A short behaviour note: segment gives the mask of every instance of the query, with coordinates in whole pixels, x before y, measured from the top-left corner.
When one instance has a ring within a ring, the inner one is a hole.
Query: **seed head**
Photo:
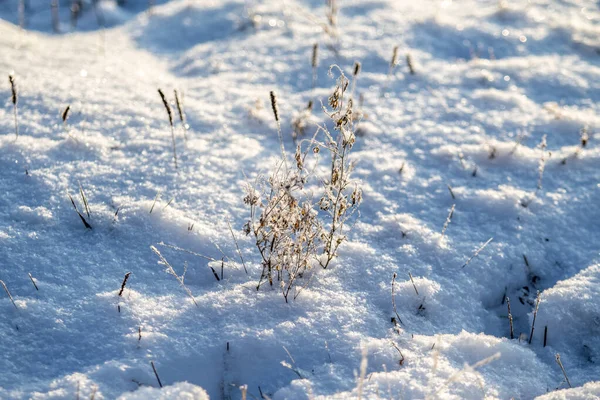
[[[15,78],[11,75],[9,75],[9,81],[11,85],[12,101],[13,105],[16,105],[18,101],[17,91],[16,87]]]
[[[279,122],[279,114],[278,110],[277,101],[276,95],[274,91],[270,91],[270,96],[271,104],[274,115],[276,122]]]
[[[354,65],[354,69],[353,74],[355,77],[360,73],[361,69],[361,63],[357,61],[356,61]]]
[[[162,100],[164,106],[168,114],[170,125],[173,126],[173,120],[172,111],[170,106],[164,94],[161,89],[158,89],[158,92]]]
[[[398,62],[398,53],[399,47],[397,46],[395,46],[393,50],[393,53],[390,65],[392,68],[396,66]]]
[[[312,60],[311,64],[313,68],[316,68],[318,64],[318,43],[315,43],[313,46],[312,56]]]

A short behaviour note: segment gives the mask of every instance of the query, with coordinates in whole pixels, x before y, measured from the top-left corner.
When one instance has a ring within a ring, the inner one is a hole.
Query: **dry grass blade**
[[[0,280],[0,283],[3,287],[7,295],[11,301],[14,307],[18,310],[18,308],[7,286],[4,281]]]
[[[155,366],[154,361],[151,361],[151,365],[156,378],[158,382],[160,388],[164,387],[163,386],[162,383],[158,374]]]
[[[127,282],[131,274],[131,272],[127,272],[125,275],[121,285],[120,290],[118,294],[119,297],[121,297],[125,288]]]
[[[175,168],[178,168],[176,148],[176,143],[175,138],[173,118],[173,114],[170,106],[162,90],[158,88],[158,92],[160,96],[164,106],[167,112],[170,126],[171,130],[172,141],[173,153]]]
[[[171,265],[163,256],[158,249],[154,246],[150,246],[151,250],[158,256],[161,262],[166,268],[166,272],[174,276],[192,300],[194,304],[198,307],[198,305],[193,295],[187,286],[185,286],[184,281],[183,275],[181,276],[177,274]]]
[[[14,121],[15,131],[15,136],[16,134],[15,141],[17,137],[18,138],[19,134],[18,115],[18,110],[17,106],[18,102],[18,97],[15,79],[13,75],[9,75],[9,80],[11,87],[11,99],[13,106]]]
[[[446,220],[443,227],[441,234],[442,237],[444,237],[446,229],[447,229],[452,219],[455,209],[455,204],[453,204]]]
[[[187,142],[188,138],[187,137],[187,131],[188,127],[186,121],[185,113],[183,107],[183,102],[179,97],[177,90],[174,90],[174,95],[178,112],[179,117],[181,122],[185,141]]]
[[[91,230],[92,228],[92,226],[88,223],[84,217],[80,212],[78,209],[74,200],[70,194],[68,194],[68,196],[76,212],[80,218],[85,227],[86,228]]]
[[[489,240],[485,242],[482,246],[475,251],[475,252],[467,261],[461,268],[465,268],[474,258],[478,256],[481,251],[494,239],[492,238],[489,239]]]
[[[39,291],[39,289],[34,279],[31,274],[32,273],[28,273],[28,275],[32,283],[37,291]]]
[[[237,251],[243,266],[245,273],[248,274],[248,272],[240,249],[236,238],[234,233],[230,222],[228,221],[227,221],[229,229],[233,239],[236,246]]]

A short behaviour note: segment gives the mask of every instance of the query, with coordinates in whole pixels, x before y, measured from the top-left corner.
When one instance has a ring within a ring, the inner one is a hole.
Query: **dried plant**
[[[353,122],[353,103],[351,98],[344,104],[344,98],[349,82],[339,67],[335,66],[330,68],[330,75],[335,67],[340,73],[333,93],[329,98],[330,111],[323,107],[324,111],[334,123],[334,131],[337,131],[337,138],[333,136],[326,126],[320,127],[325,135],[325,146],[331,155],[331,167],[328,179],[324,179],[324,193],[319,202],[320,209],[328,213],[331,219],[324,226],[329,229],[322,233],[321,239],[324,243],[322,256],[319,261],[320,265],[324,268],[328,267],[330,263],[337,255],[337,250],[346,238],[344,234],[345,225],[349,217],[353,215],[362,201],[362,193],[357,184],[350,179],[355,164],[349,160],[348,156],[355,142],[355,136]]]
[[[14,122],[15,130],[15,139],[18,138],[19,134],[18,115],[18,106],[17,108],[18,101],[18,97],[15,79],[13,75],[9,75],[9,80],[11,87],[11,101],[13,105]]]
[[[355,139],[352,129],[352,101],[344,102],[344,96],[348,86],[348,80],[341,72],[335,90],[329,100],[330,109],[322,108],[334,123],[335,139],[326,126],[319,126],[312,139],[303,141],[297,145],[295,156],[295,169],[287,167],[279,123],[279,113],[275,95],[271,91],[271,104],[278,128],[282,150],[282,159],[266,181],[262,180],[263,190],[258,189],[259,178],[254,185],[248,184],[244,201],[250,208],[250,218],[244,227],[245,233],[253,237],[255,245],[261,257],[262,271],[256,290],[267,281],[271,286],[277,279],[286,303],[297,280],[315,265],[327,268],[336,256],[338,247],[345,239],[344,230],[347,219],[356,211],[363,194],[349,178],[353,167],[347,158]],[[331,168],[327,178],[322,180],[322,196],[316,205],[304,188],[315,169],[307,167],[307,158],[310,152],[315,156],[316,167],[321,147],[331,154]],[[320,132],[326,137],[321,143],[315,139]],[[301,289],[294,294],[295,299]],[[319,215],[319,207],[323,215]]]
[[[164,94],[161,89],[157,89],[160,96],[164,106],[167,112],[170,126],[172,139],[173,155],[174,160],[175,168],[178,168],[176,148],[176,145],[174,129],[173,116],[171,108]]]

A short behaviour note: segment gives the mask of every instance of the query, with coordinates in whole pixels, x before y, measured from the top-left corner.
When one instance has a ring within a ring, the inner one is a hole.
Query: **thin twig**
[[[566,381],[570,388],[572,388],[572,386],[569,379],[567,375],[564,367],[561,361],[560,355],[558,352],[555,357],[556,359],[557,364],[558,364],[562,371]]]

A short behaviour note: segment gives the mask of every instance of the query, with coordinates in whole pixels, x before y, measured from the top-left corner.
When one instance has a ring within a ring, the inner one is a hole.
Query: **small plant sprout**
[[[0,284],[2,285],[4,290],[15,308],[16,309],[18,310],[18,308],[7,286],[4,281],[0,280]]]
[[[187,286],[184,285],[185,272],[181,275],[177,274],[171,265],[163,256],[155,246],[150,246],[151,250],[159,257],[160,263],[166,267],[166,272],[171,275],[173,275],[180,284],[187,294],[192,300],[194,304],[198,307],[198,305],[193,295]]]
[[[319,46],[317,42],[313,45],[311,62],[312,70],[312,87],[313,91],[316,86],[317,75],[318,59],[318,52]]]
[[[179,117],[181,123],[185,141],[187,142],[188,138],[187,135],[187,131],[189,128],[189,126],[186,121],[186,117],[183,106],[183,92],[180,100],[177,90],[174,90],[174,95],[177,108]]]
[[[513,319],[512,313],[511,310],[510,301],[508,297],[506,297],[507,306],[508,314],[509,325],[510,333],[510,339],[514,339]]]
[[[454,212],[455,208],[455,204],[453,204],[450,210],[447,218],[443,226],[441,234],[442,238],[444,237],[446,229],[447,229],[452,219]]]
[[[489,240],[485,242],[482,246],[478,248],[475,252],[466,262],[461,268],[465,268],[473,259],[477,257],[482,250],[494,239],[492,238],[489,239]]]
[[[9,75],[9,80],[11,87],[11,101],[13,105],[14,124],[15,128],[15,140],[17,139],[19,135],[18,114],[18,97],[16,84],[15,79],[13,75]]]
[[[408,68],[411,75],[415,75],[415,71],[411,55],[410,54],[406,54],[406,63]]]
[[[175,138],[173,118],[173,114],[170,106],[162,90],[158,88],[158,92],[160,96],[164,106],[167,112],[171,131],[172,140],[173,156],[176,170],[178,168],[176,148],[176,143]]]
[[[565,382],[568,384],[569,388],[572,388],[572,386],[568,377],[566,373],[566,371],[563,364],[562,363],[561,358],[559,353],[558,352],[555,356],[556,361],[560,368],[563,374],[564,378],[564,382]]]
[[[128,280],[131,274],[131,272],[127,272],[125,275],[120,288],[118,295],[118,297],[122,297],[122,295],[123,293]]]
[[[533,339],[534,332],[536,319],[538,311],[541,298],[541,295],[539,290],[538,289],[537,294],[536,301],[534,310],[532,323],[531,330],[528,343],[531,344]]]

